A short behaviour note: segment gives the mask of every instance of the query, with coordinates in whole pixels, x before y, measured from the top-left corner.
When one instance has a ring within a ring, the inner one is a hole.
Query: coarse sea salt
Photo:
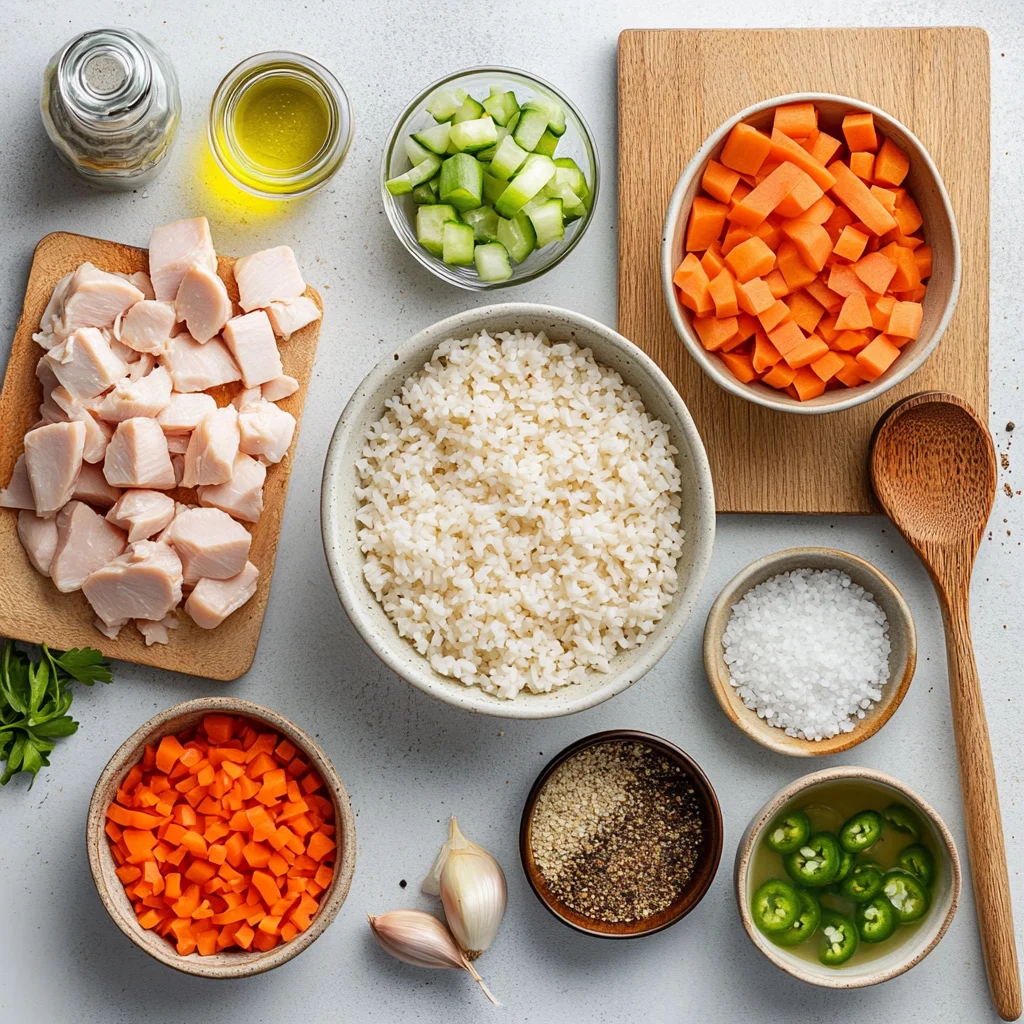
[[[767,722],[792,736],[815,741],[849,732],[882,695],[882,686],[888,681],[890,645],[887,616],[871,595],[840,570],[800,569],[778,575],[752,588],[734,605],[723,636],[724,658],[729,670],[730,682],[746,706]]]

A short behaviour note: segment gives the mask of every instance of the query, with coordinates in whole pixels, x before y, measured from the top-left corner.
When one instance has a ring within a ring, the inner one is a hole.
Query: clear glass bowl
[[[536,278],[565,259],[582,238],[593,217],[599,195],[600,167],[598,153],[590,129],[582,115],[570,100],[552,85],[521,70],[498,66],[482,66],[454,73],[432,83],[413,99],[399,117],[391,132],[381,165],[380,186],[385,211],[396,235],[414,258],[436,276],[456,286],[469,290],[485,290],[513,286]],[[418,244],[415,228],[416,205],[410,195],[394,196],[386,188],[385,181],[404,172],[411,166],[404,149],[405,139],[410,135],[434,124],[434,120],[425,108],[430,97],[440,88],[461,88],[479,101],[486,97],[492,85],[514,91],[520,104],[535,95],[551,96],[562,105],[566,114],[566,130],[559,142],[556,156],[573,158],[586,175],[592,196],[591,206],[584,216],[566,225],[564,238],[535,250],[521,264],[513,264],[512,276],[502,281],[481,281],[473,267],[449,266]]]

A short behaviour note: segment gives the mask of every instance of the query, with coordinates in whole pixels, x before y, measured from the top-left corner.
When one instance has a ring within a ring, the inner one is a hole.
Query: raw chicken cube
[[[60,420],[81,422],[86,430],[83,457],[85,463],[94,464],[102,461],[114,429],[95,417],[90,408],[84,401],[73,396],[63,387],[58,386],[51,393],[48,400],[54,404],[62,413]],[[47,416],[45,405],[39,409],[44,421]],[[50,421],[57,422],[57,418]]]
[[[137,619],[135,625],[143,637],[147,646],[151,646],[155,643],[162,644],[169,644],[169,630],[178,628],[179,622],[173,611],[161,620],[157,621]]]
[[[252,388],[283,375],[283,369],[275,337],[266,313],[262,309],[228,320],[223,329],[223,338],[241,371],[242,380],[246,388]]]
[[[158,414],[157,421],[167,435],[191,433],[204,417],[216,410],[217,406],[213,397],[202,392],[186,394],[173,392],[169,404]]]
[[[84,582],[82,591],[97,615],[107,626],[121,626],[131,619],[140,618],[158,622],[171,612],[181,600],[182,565],[175,551],[168,544],[145,540],[130,545],[124,553],[92,572]]]
[[[102,509],[108,509],[118,500],[122,492],[109,484],[103,474],[102,467],[85,462],[82,467],[73,493],[72,498]]]
[[[125,534],[107,521],[87,505],[79,501],[71,501],[61,509],[56,518],[57,541],[50,568],[50,576],[59,591],[67,593],[80,589],[89,575],[125,551],[126,539]]]
[[[150,373],[134,381],[128,377],[121,379],[110,393],[106,395],[96,408],[96,412],[100,419],[112,423],[119,423],[135,417],[146,417],[155,418],[169,405],[172,389],[171,376],[164,367],[158,366]]]
[[[191,336],[200,343],[205,343],[218,334],[232,314],[232,306],[224,283],[215,271],[201,264],[193,264],[181,280],[175,302],[176,317],[178,321],[184,321]]]
[[[230,481],[235,461],[239,451],[240,436],[237,410],[232,406],[227,406],[205,416],[191,434],[186,452],[183,485],[190,488],[199,485],[222,484]]]
[[[22,453],[16,460],[8,483],[0,492],[0,507],[19,509],[35,510],[35,502],[33,497],[24,455]]]
[[[167,527],[175,516],[175,502],[167,495],[158,491],[143,489],[133,489],[124,492],[106,515],[107,521],[128,533],[128,542],[132,543],[150,538]]]
[[[262,396],[266,401],[276,402],[288,397],[297,391],[300,385],[296,379],[290,376],[283,375],[263,384],[261,390]]]
[[[164,433],[167,441],[168,451],[172,456],[177,455],[184,456],[187,451],[191,433],[183,434],[168,434]]]
[[[50,568],[57,543],[57,528],[55,519],[40,517],[30,510],[21,510],[18,517],[17,530],[19,539],[33,567],[44,576],[49,576]]]
[[[280,462],[290,448],[296,425],[294,416],[273,403],[260,398],[243,404],[239,411],[240,451],[258,457],[264,462],[270,464]]]
[[[293,250],[287,246],[278,246],[235,260],[234,273],[239,292],[239,303],[246,312],[267,306],[276,301],[285,301],[296,298],[304,293],[306,286],[298,267]]]
[[[221,580],[205,578],[199,580],[185,604],[185,610],[200,627],[206,629],[216,628],[230,615],[250,599],[256,591],[259,569],[252,563],[247,561],[243,570],[237,575],[229,579]]]
[[[69,501],[74,490],[82,466],[86,431],[85,425],[77,421],[40,426],[24,436],[25,463],[37,514],[43,516],[53,515]]]
[[[104,463],[104,474],[108,482],[114,486],[129,488],[169,489],[176,485],[164,434],[154,418],[136,417],[122,422],[118,425],[108,447]]]
[[[127,365],[114,354],[105,335],[98,328],[88,327],[76,330],[49,351],[46,357],[51,362],[51,368],[62,386],[76,398],[89,399],[100,395],[126,374]]]
[[[251,537],[245,527],[217,508],[190,508],[177,514],[162,536],[173,546],[181,560],[186,583],[195,583],[202,578],[229,579],[242,571],[248,559]]]
[[[133,381],[138,380],[152,372],[156,366],[156,362],[152,353],[137,353],[137,358],[128,364],[128,378]]]
[[[174,304],[166,301],[144,300],[132,306],[124,316],[120,326],[120,341],[130,348],[142,353],[162,354],[173,334],[176,322],[176,313]]]
[[[226,483],[198,487],[198,498],[201,505],[218,508],[237,519],[255,523],[259,521],[263,506],[263,487],[266,475],[266,466],[244,453],[237,453],[231,477]]]
[[[175,391],[185,393],[204,391],[215,386],[240,380],[242,374],[227,348],[218,337],[203,344],[198,343],[187,334],[181,334],[171,339],[161,360],[170,370]]]
[[[58,340],[81,328],[110,328],[118,316],[144,297],[143,292],[130,281],[116,274],[105,272],[86,262],[79,266],[66,283],[60,282],[54,294],[60,293],[55,310],[48,306],[41,323],[41,333],[46,333],[46,316],[50,313],[49,330]]]
[[[46,350],[50,349],[62,339],[58,332],[60,328],[64,302],[74,271],[63,277],[55,287],[41,317],[38,332],[33,334],[33,340]]]
[[[214,272],[217,268],[217,260],[213,245],[208,222],[204,217],[179,221],[152,229],[149,251],[149,272],[155,296],[157,300],[174,301],[182,278],[191,266],[199,264]]]
[[[302,295],[286,301],[277,301],[270,303],[266,310],[275,334],[286,342],[297,331],[321,318],[322,314],[314,300],[307,296]]]
[[[155,295],[149,275],[143,271],[139,271],[129,274],[115,272],[117,276],[121,277],[130,282],[143,293],[143,297],[150,300],[154,299]]]

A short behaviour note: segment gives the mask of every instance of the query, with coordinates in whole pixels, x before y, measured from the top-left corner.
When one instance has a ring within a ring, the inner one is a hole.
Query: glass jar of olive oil
[[[338,80],[324,67],[304,55],[287,52],[265,52],[246,59],[227,74],[214,95],[209,120],[209,140],[215,159],[223,171],[240,187],[257,196],[275,199],[289,199],[304,195],[322,186],[341,166],[351,141],[352,117],[348,99]]]

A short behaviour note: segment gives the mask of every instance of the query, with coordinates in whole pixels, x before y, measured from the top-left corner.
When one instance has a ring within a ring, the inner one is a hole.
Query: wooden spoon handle
[[[1004,840],[991,747],[970,632],[967,587],[949,596],[940,592],[946,628],[948,671],[953,722],[958,752],[963,803],[977,914],[990,990],[994,1006],[1004,1021],[1015,1021],[1021,1016],[1022,1002]]]

